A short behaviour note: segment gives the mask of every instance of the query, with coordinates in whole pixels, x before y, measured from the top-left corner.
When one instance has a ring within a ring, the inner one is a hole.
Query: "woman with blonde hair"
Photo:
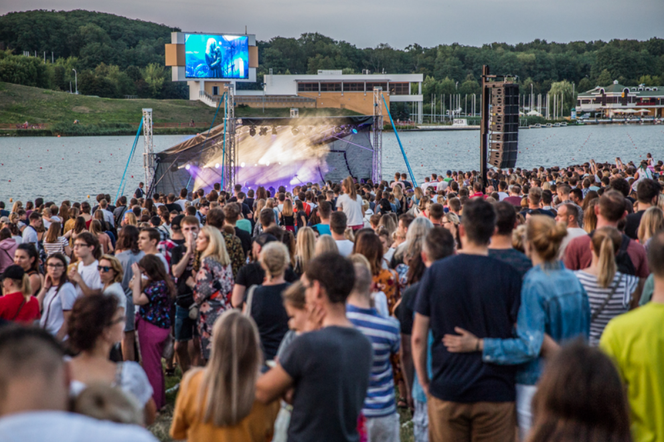
[[[593,234],[591,240],[592,261],[590,267],[574,272],[587,292],[591,311],[590,324],[590,345],[595,346],[599,345],[600,338],[608,322],[614,317],[627,312],[633,299],[639,299],[638,286],[639,278],[635,276],[624,274],[618,270],[615,260],[616,255],[619,251],[622,243],[622,235],[615,227],[603,227],[596,230]]]
[[[223,312],[231,308],[230,295],[234,284],[231,261],[226,249],[225,242],[219,230],[209,226],[202,228],[196,240],[196,250],[201,253],[201,263],[193,287],[195,304],[198,306],[199,312],[197,325],[201,340],[202,355],[205,360],[209,359],[212,346],[212,336],[214,323]]]
[[[444,335],[443,342],[449,352],[482,352],[482,359],[498,365],[520,365],[517,371],[516,400],[520,440],[524,439],[530,428],[532,419],[531,404],[544,362],[540,354],[546,335],[558,344],[579,337],[587,339],[589,335],[590,311],[587,293],[573,272],[567,270],[557,258],[560,245],[568,230],[564,223],[556,223],[554,219],[545,215],[534,215],[527,220],[524,242],[526,254],[532,261],[533,268],[525,275],[521,290],[521,303],[518,314],[515,337],[510,339],[485,338],[479,339],[471,333],[460,328],[454,328],[460,335]]]
[[[442,227],[443,227],[450,231],[455,239],[456,247],[457,249],[461,249],[461,244],[458,227],[460,223],[459,216],[452,212],[448,212],[443,215],[442,222]]]
[[[328,252],[339,253],[338,247],[334,239],[329,235],[321,235],[316,241],[314,252],[314,257],[315,257]]]
[[[378,225],[380,230],[381,227],[385,228],[388,232],[390,236],[397,230],[397,225],[394,221],[394,220],[390,214],[382,214]]]
[[[124,215],[122,222],[122,226],[129,225],[136,226],[138,225],[138,221],[135,214],[131,211],[127,211]]]
[[[196,441],[213,441],[263,442],[272,439],[275,419],[279,410],[279,401],[275,401],[268,405],[264,405],[255,399],[255,386],[262,364],[262,358],[257,327],[251,318],[243,315],[238,310],[229,310],[221,315],[214,325],[210,361],[206,367],[189,370],[184,376],[176,402],[170,434],[173,439]]]
[[[596,198],[589,201],[587,208],[584,208],[583,223],[583,228],[586,232],[590,233],[596,229],[597,225],[597,216],[595,212],[595,208],[599,202],[599,198]]]
[[[313,258],[315,250],[315,235],[313,230],[309,227],[304,227],[299,230],[297,234],[294,270],[296,274],[301,275],[304,273],[307,263]]]
[[[68,241],[64,236],[60,236],[61,228],[61,222],[55,221],[50,225],[43,242],[43,247],[47,255],[48,256],[54,253],[62,253],[69,257],[71,256],[71,250]]]
[[[18,211],[23,209],[23,203],[20,201],[15,201],[12,207],[11,213],[15,213],[18,214]]]
[[[664,227],[664,213],[661,208],[654,206],[647,209],[643,215],[638,230],[638,235],[639,243],[643,245],[648,250],[650,239],[659,231]]]
[[[38,299],[32,295],[29,277],[22,267],[18,265],[10,265],[2,274],[2,292],[3,296],[0,297],[0,319],[8,321],[13,321],[25,324],[31,324],[40,317],[40,309]]]
[[[277,241],[266,244],[261,250],[259,260],[261,266],[265,273],[265,280],[261,286],[254,285],[247,292],[245,300],[244,313],[254,319],[258,328],[264,360],[269,361],[275,359],[280,343],[288,331],[288,315],[283,304],[282,293],[291,285],[285,281],[285,272],[289,265],[289,253],[287,247],[282,243]]]
[[[283,208],[281,212],[279,212],[279,217],[280,225],[286,230],[293,232],[295,231],[295,217],[294,213],[293,204],[291,200],[286,199],[283,204]]]
[[[264,199],[260,199],[256,201],[256,207],[254,211],[256,221],[255,224],[253,232],[253,237],[255,237],[262,233],[262,226],[260,222],[258,222],[258,217],[261,212],[266,206],[266,200]]]
[[[336,202],[337,210],[342,211],[347,215],[347,226],[354,230],[358,230],[364,226],[363,220],[362,197],[358,195],[354,181],[352,177],[349,176],[343,180],[341,188],[342,187],[343,194],[338,197]]]
[[[423,190],[419,187],[414,188],[414,192],[410,202],[410,207],[408,208],[416,207],[419,205],[419,201],[421,200],[424,195]]]

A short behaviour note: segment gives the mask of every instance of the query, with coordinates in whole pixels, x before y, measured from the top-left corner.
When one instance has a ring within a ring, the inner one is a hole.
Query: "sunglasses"
[[[113,269],[111,268],[113,267],[106,266],[97,266],[98,271],[108,272]]]

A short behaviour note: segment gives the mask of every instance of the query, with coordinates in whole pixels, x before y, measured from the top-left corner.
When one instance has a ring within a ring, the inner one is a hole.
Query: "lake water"
[[[10,198],[25,201],[39,196],[58,202],[64,199],[82,202],[89,194],[93,200],[97,193],[107,193],[115,198],[134,138],[130,136],[112,136],[108,137],[20,137],[0,139],[0,201],[8,203]],[[649,152],[658,160],[664,159],[664,126],[645,126],[606,125],[524,130],[520,131],[518,166],[528,168],[543,166],[578,164],[592,158],[598,161],[613,161],[617,155],[626,162],[630,160],[637,161]],[[457,131],[435,132],[400,132],[401,140],[418,183],[433,172],[443,173],[447,170],[466,170],[479,169],[479,131]],[[389,179],[396,171],[407,172],[394,132],[383,133],[383,177]],[[142,139],[140,139],[133,159],[128,168],[125,194],[131,194],[143,178]],[[155,151],[159,152],[189,138],[188,136],[154,136]]]

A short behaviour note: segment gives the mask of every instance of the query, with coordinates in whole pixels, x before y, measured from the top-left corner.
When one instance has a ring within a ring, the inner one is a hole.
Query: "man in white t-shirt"
[[[68,275],[71,282],[75,284],[77,297],[99,293],[103,287],[98,270],[98,258],[102,256],[100,244],[97,237],[88,232],[83,232],[78,235],[74,241],[74,253],[78,260],[77,266],[72,269]]]
[[[144,442],[156,442],[155,438],[146,430],[140,426],[119,424],[90,418],[82,415],[68,412],[70,374],[65,365],[64,353],[56,340],[44,329],[29,327],[5,327],[0,333],[0,389],[3,393],[0,397],[0,440],[8,442],[35,442],[39,441],[60,442],[114,442],[121,441]]]
[[[330,227],[331,235],[335,241],[339,250],[339,252],[342,256],[347,257],[351,255],[353,250],[354,243],[343,236],[347,226],[347,218],[345,212],[337,211],[331,214],[330,219]]]
[[[34,211],[29,214],[31,215],[28,217],[29,223],[23,230],[22,237],[24,243],[30,243],[34,244],[37,250],[39,249],[39,241],[38,237],[37,230],[42,224],[42,217],[38,212]]]
[[[138,243],[139,249],[147,255],[155,255],[163,262],[166,273],[168,274],[170,269],[169,263],[163,254],[159,252],[157,246],[161,237],[159,231],[154,228],[144,228],[140,231]]]
[[[558,210],[556,218],[556,222],[561,222],[566,224],[567,228],[567,234],[561,244],[558,256],[561,260],[564,256],[565,250],[570,241],[574,238],[588,234],[584,229],[580,228],[578,222],[578,218],[579,214],[576,205],[572,204],[563,204],[557,208]]]

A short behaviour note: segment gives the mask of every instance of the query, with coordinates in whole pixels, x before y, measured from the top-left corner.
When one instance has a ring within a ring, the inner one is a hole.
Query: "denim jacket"
[[[484,339],[483,362],[505,365],[522,364],[517,373],[517,384],[535,385],[540,377],[543,366],[543,359],[539,356],[545,333],[550,335],[556,342],[561,343],[579,336],[589,339],[590,309],[587,293],[572,271],[565,269],[563,263],[559,261],[544,268],[540,265],[534,267],[525,274],[521,294],[521,304],[517,318],[516,337],[512,339],[502,339],[490,338]]]

